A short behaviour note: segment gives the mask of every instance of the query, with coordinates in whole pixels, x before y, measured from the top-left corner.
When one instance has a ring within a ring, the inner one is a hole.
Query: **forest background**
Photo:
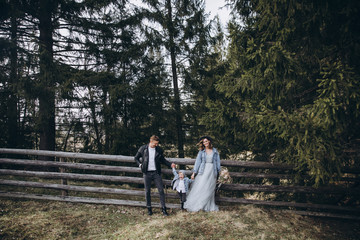
[[[134,155],[139,146],[147,142],[151,134],[160,135],[162,145],[168,157],[194,157],[197,151],[195,144],[199,136],[206,134],[213,137],[223,159],[233,157],[245,151],[252,152],[255,160],[293,163],[299,175],[305,172],[311,176],[311,184],[325,184],[341,175],[341,169],[346,166],[359,166],[360,132],[360,84],[359,80],[360,62],[360,2],[351,0],[273,0],[226,0],[226,6],[232,14],[224,29],[218,18],[211,19],[202,0],[77,0],[2,0],[0,4],[0,143],[2,147],[130,155]]]

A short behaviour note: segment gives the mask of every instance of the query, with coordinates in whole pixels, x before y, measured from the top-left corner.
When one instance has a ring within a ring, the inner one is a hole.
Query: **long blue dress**
[[[216,178],[216,174],[214,173],[213,158],[213,153],[209,154],[211,155],[206,154],[206,161],[205,168],[203,174],[197,175],[194,181],[191,186],[191,188],[187,196],[187,200],[184,204],[184,208],[191,212],[196,212],[201,210],[208,211],[218,211],[218,207],[215,203],[215,196]]]

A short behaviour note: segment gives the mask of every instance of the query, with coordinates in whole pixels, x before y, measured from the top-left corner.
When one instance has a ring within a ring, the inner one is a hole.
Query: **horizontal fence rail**
[[[49,200],[101,204],[113,204],[135,206],[145,206],[142,173],[135,163],[134,158],[130,156],[64,152],[36,150],[0,148],[0,187],[0,197],[11,198]],[[250,204],[277,207],[290,209],[302,215],[333,217],[340,217],[351,219],[360,220],[360,211],[358,199],[360,194],[359,187],[359,169],[347,168],[342,169],[347,174],[333,185],[315,188],[311,186],[303,186],[293,185],[294,174],[293,167],[288,164],[266,162],[221,160],[221,165],[230,168],[230,175],[235,181],[231,184],[222,184],[216,195],[216,201],[222,205],[235,204]],[[291,196],[296,194],[303,198],[309,196],[326,195],[339,200],[334,204],[304,201],[306,202],[298,202],[293,200],[265,199],[247,199],[246,196],[253,194],[270,194]],[[163,181],[166,186],[167,207],[172,208],[179,208],[177,193],[171,189],[172,170],[163,168]],[[184,158],[166,158],[171,162],[187,167],[186,174],[190,175],[196,159]],[[354,204],[350,206],[342,206],[338,202],[345,199]],[[159,194],[155,191],[152,195],[155,199],[154,206],[160,205],[156,202]],[[51,157],[53,160],[40,160],[35,157]],[[57,191],[61,191],[61,195],[54,195]],[[16,158],[8,157],[16,154]],[[249,183],[245,181],[252,181],[257,183]],[[301,176],[306,180],[306,176]],[[55,182],[60,180],[60,184]]]

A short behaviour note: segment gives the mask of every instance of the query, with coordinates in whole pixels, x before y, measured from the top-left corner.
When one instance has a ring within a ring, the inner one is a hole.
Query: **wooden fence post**
[[[62,190],[61,193],[62,196],[68,196],[68,191],[66,190]],[[68,179],[61,179],[61,184],[64,185],[68,185],[67,180]],[[59,167],[60,173],[64,173],[65,172],[65,168],[64,167],[60,167],[60,169]],[[65,158],[60,157],[59,160],[61,162],[66,162]]]

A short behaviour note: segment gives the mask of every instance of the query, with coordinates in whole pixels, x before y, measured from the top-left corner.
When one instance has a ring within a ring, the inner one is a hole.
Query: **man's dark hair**
[[[152,141],[158,141],[159,143],[160,140],[158,136],[154,135],[153,134],[150,138],[150,141],[154,140]]]

